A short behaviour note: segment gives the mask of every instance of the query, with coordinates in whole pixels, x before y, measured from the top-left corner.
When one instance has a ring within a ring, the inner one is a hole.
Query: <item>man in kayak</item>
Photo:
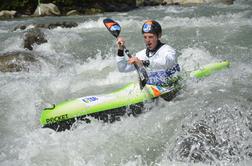
[[[175,49],[170,46],[166,44],[161,42],[160,39],[162,35],[162,29],[160,25],[157,21],[153,20],[148,20],[143,23],[142,29],[142,33],[144,38],[144,42],[147,48],[136,53],[136,55],[128,59],[124,55],[124,47],[125,41],[123,37],[118,37],[117,39],[118,51],[116,59],[117,59],[117,66],[120,72],[127,72],[134,71],[135,69],[133,64],[142,65],[147,69],[148,76],[149,78],[147,84],[163,86],[175,86],[178,81],[180,77],[176,76],[180,68],[177,62],[177,58]],[[175,95],[178,90],[177,88],[173,93],[168,93],[170,94],[162,97],[166,100],[171,100]]]

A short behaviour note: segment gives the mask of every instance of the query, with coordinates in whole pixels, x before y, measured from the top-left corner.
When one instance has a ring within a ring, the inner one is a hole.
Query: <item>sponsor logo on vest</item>
[[[47,119],[46,118],[46,123],[53,123],[61,121],[68,119],[68,115],[66,114],[58,116],[57,116]]]

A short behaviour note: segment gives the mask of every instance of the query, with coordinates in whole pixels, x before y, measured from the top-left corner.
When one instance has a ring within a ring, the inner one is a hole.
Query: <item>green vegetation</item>
[[[128,1],[122,0],[52,0],[40,0],[40,3],[52,3],[59,7],[59,8],[64,15],[67,11],[75,9],[76,10],[77,10],[81,13],[85,14],[101,12],[108,11],[114,10],[110,8],[107,9],[108,4],[110,4],[116,6],[123,6],[127,5],[133,7],[137,6],[136,5],[136,0],[126,0]],[[26,14],[28,15],[32,14],[35,10],[38,4],[38,0],[9,0],[7,1],[2,1],[0,4],[0,11],[3,10],[14,10],[18,11],[18,13],[22,14]],[[118,8],[119,12],[121,9]]]

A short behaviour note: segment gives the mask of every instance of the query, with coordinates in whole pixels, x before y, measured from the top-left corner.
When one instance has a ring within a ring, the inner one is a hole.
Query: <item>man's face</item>
[[[152,33],[145,33],[143,34],[144,38],[144,41],[146,45],[147,48],[151,50],[152,50],[157,46],[158,40],[158,36]]]

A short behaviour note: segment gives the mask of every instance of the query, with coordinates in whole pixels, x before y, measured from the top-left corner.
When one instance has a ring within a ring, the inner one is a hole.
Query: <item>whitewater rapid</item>
[[[34,64],[27,64],[29,71],[0,73],[0,165],[6,166],[13,165],[27,166],[60,165],[90,166],[97,165],[123,165],[127,166],[136,165],[189,165],[195,162],[199,165],[251,165],[252,143],[252,89],[252,63],[251,59],[252,51],[252,3],[245,1],[236,1],[234,5],[204,5],[183,7],[179,6],[167,6],[147,7],[123,13],[107,13],[90,16],[50,17],[19,19],[0,22],[0,53],[15,51],[24,51],[22,46],[24,30],[12,31],[15,26],[22,24],[44,23],[59,21],[72,21],[77,22],[79,26],[69,29],[65,28],[47,29],[42,30],[48,42],[40,45],[35,45],[32,52],[39,61]],[[121,35],[125,37],[127,48],[133,53],[144,47],[141,31],[142,23],[148,19],[156,19],[163,27],[162,41],[166,42],[177,50],[179,62],[185,75],[184,88],[172,102],[159,101],[159,105],[136,118],[132,117],[123,117],[121,121],[110,124],[103,123],[95,120],[89,124],[77,124],[73,130],[58,133],[52,130],[41,128],[39,120],[42,109],[56,103],[69,99],[90,95],[108,93],[121,87],[129,82],[136,81],[137,77],[136,73],[119,73],[116,67],[116,50],[115,39],[107,31],[101,20],[109,16],[119,22],[122,28]],[[228,60],[232,63],[230,69],[222,71],[202,80],[187,79],[186,71],[192,71],[204,65],[222,60]],[[197,126],[205,129],[211,137],[207,137]],[[185,151],[192,144],[187,155]],[[198,153],[203,155],[194,157]]]

